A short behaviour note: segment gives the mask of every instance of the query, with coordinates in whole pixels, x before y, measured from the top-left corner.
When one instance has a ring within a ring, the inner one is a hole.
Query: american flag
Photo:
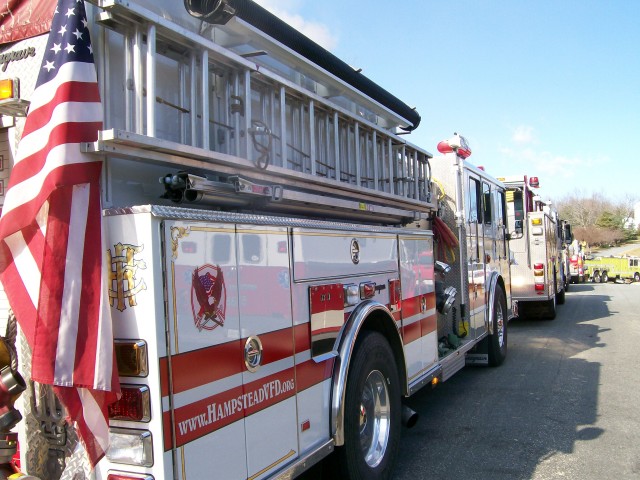
[[[105,299],[102,223],[99,180],[102,162],[82,153],[79,144],[96,140],[103,116],[83,0],[59,0],[53,19],[46,49],[11,175],[0,222],[0,277],[11,306],[32,350],[32,379],[44,384],[51,384],[74,422],[93,466],[103,456],[108,446],[108,404],[116,400],[120,388],[114,363],[112,327],[108,303]]]

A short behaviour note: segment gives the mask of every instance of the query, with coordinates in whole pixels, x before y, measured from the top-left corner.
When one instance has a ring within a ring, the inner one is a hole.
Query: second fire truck
[[[548,202],[543,201],[533,190],[539,188],[539,181],[537,177],[528,177],[523,175],[500,178],[507,187],[507,206],[509,223],[512,227],[510,246],[513,257],[511,272],[512,276],[512,292],[513,300],[518,302],[518,311],[520,316],[532,316],[555,319],[557,304],[563,304],[565,300],[565,282],[562,275],[560,242],[558,236],[558,215]]]

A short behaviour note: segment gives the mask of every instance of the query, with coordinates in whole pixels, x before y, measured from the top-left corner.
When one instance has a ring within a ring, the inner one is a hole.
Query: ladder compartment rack
[[[86,151],[146,163],[158,163],[173,169],[193,171],[202,175],[239,175],[250,180],[282,186],[296,202],[281,197],[280,206],[290,203],[308,204],[329,215],[337,211],[379,216],[381,221],[401,223],[424,218],[435,208],[431,194],[429,153],[408,143],[393,131],[400,121],[393,113],[327,72],[322,72],[299,55],[273,40],[273,51],[253,51],[254,44],[266,49],[270,40],[236,18],[225,26],[208,26],[198,34],[133,2],[101,1],[101,9],[95,9],[97,22],[104,27],[94,34],[94,48],[100,52],[96,57],[105,109],[105,129],[96,144],[84,146]],[[352,207],[337,208],[332,202],[352,203]],[[206,37],[225,39],[218,44]],[[158,185],[156,176],[149,181]],[[316,71],[315,79],[307,73]]]

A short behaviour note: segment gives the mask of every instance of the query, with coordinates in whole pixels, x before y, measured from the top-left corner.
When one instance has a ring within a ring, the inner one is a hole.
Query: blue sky
[[[541,194],[557,201],[570,193],[585,197],[598,192],[617,202],[630,197],[640,200],[639,162],[640,122],[640,1],[632,0],[446,0],[409,0],[402,2],[371,0],[258,0],[260,4],[273,11],[351,65],[362,69],[365,75],[420,112],[423,122],[407,140],[435,154],[437,143],[457,132],[467,137],[473,152],[470,160],[495,176],[523,174],[540,177]]]

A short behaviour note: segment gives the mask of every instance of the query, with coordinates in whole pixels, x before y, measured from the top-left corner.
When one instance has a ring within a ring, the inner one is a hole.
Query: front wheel
[[[341,478],[356,480],[377,479],[387,479],[391,477],[393,465],[399,448],[401,411],[399,378],[393,354],[388,342],[379,332],[364,332],[356,349],[349,371],[346,390],[344,420],[344,445],[337,449],[339,466],[342,474]]]
[[[640,282],[640,272],[635,272],[634,277],[634,281],[636,282]]]
[[[503,363],[507,354],[507,330],[508,316],[505,295],[501,287],[497,287],[494,296],[494,306],[492,322],[493,322],[493,333],[489,336],[488,359],[490,366],[497,366]]]

